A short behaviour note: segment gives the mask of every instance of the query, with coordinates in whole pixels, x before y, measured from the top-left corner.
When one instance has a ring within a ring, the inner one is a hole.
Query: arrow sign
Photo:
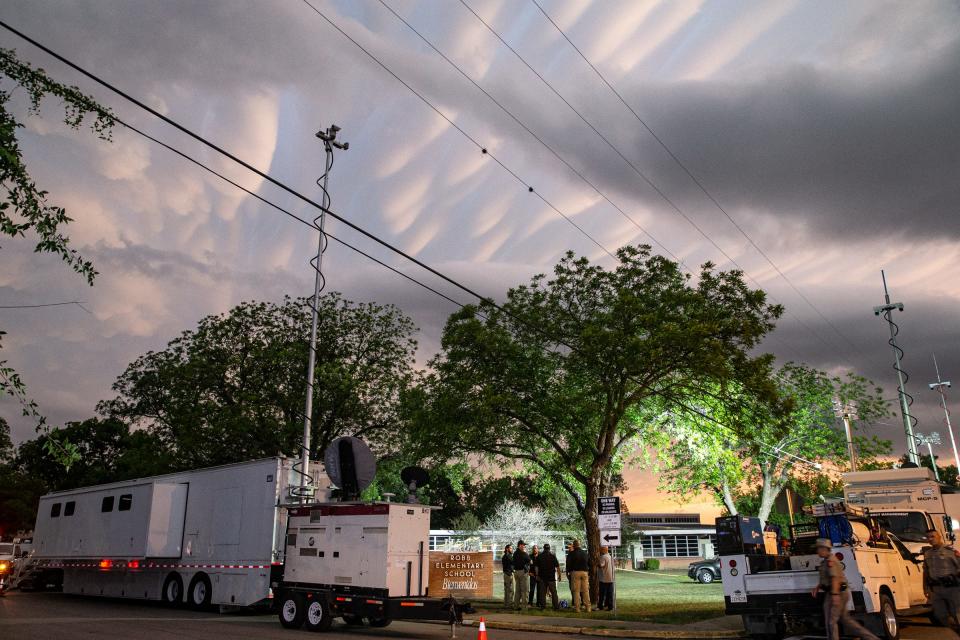
[[[621,545],[621,534],[620,530],[602,530],[600,533],[600,537],[606,546],[617,547]]]

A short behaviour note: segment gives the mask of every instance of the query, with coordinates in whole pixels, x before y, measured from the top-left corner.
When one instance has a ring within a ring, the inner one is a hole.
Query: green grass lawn
[[[669,624],[688,623],[724,615],[724,605],[722,585],[718,583],[703,585],[688,578],[685,573],[659,572],[635,572],[617,571],[617,615],[607,612],[580,613],[578,617],[643,621]],[[494,578],[494,592],[496,601],[484,601],[476,604],[485,609],[492,610],[502,607],[503,589],[502,578],[498,573]],[[578,615],[568,610],[553,611],[548,600],[547,608],[542,612],[535,607],[529,611],[531,615],[566,616],[572,617]],[[568,584],[564,582],[557,585],[559,598],[571,602]]]

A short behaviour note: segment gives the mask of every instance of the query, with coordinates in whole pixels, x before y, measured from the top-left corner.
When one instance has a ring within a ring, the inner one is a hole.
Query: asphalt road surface
[[[244,638],[291,640],[300,637],[319,637],[306,631],[289,631],[280,626],[275,615],[245,613],[219,614],[167,608],[154,603],[79,597],[53,593],[28,593],[12,592],[0,598],[0,638],[12,640],[51,640],[82,638],[110,638],[137,640]],[[333,640],[368,638],[387,638],[417,640],[449,638],[449,628],[441,625],[396,622],[386,629],[375,629],[338,625],[321,636]],[[903,640],[957,640],[957,636],[948,630],[921,624],[912,624],[905,627],[901,636]],[[522,631],[489,630],[489,640],[553,639],[557,640],[566,636]],[[476,637],[476,628],[465,627],[458,629],[457,638],[472,640]]]

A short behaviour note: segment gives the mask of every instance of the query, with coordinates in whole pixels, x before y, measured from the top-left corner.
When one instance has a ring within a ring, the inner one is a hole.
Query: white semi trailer
[[[289,488],[301,484],[295,460],[278,457],[52,493],[41,497],[34,537],[34,570],[61,577],[65,593],[157,600],[201,608],[211,605],[242,607],[270,603],[273,586],[281,580],[284,555],[287,511],[280,506],[291,499]],[[329,484],[320,464],[312,465],[313,486],[325,489]]]

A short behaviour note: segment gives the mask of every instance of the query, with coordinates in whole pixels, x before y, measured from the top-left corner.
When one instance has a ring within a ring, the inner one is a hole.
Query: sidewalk
[[[526,614],[500,613],[483,613],[487,628],[523,631],[531,631],[617,638],[645,638],[653,640],[684,639],[729,639],[745,637],[740,616],[725,616],[684,625],[677,625],[643,622],[567,617],[539,616]],[[464,622],[464,626],[477,626],[479,622],[479,614]]]

